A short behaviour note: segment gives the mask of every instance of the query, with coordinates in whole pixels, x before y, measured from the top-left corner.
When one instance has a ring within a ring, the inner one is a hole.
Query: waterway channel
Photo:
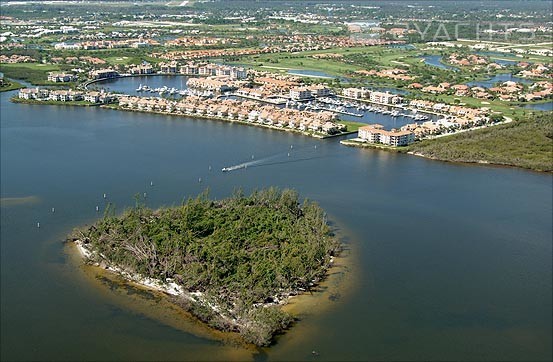
[[[15,104],[8,101],[14,92],[0,94],[1,294],[1,360],[361,360],[550,360],[552,356],[552,219],[552,176],[518,169],[444,163],[402,154],[340,146],[339,139],[320,140],[288,133],[230,123],[84,107]],[[327,296],[299,315],[300,321],[270,348],[253,350],[225,343],[174,322],[174,314],[157,298],[132,291],[117,292],[95,278],[90,281],[62,241],[72,228],[95,221],[109,200],[120,210],[134,204],[133,194],[147,192],[148,206],[173,205],[208,188],[213,197],[222,198],[241,186],[245,192],[268,186],[290,187],[321,204],[351,250],[351,267],[340,293]],[[220,168],[252,159],[261,159],[289,151],[292,144],[295,151],[282,162],[262,162],[255,167],[224,173]]]

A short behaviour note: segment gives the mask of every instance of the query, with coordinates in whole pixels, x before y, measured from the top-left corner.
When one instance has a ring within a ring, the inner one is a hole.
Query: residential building
[[[377,92],[375,91],[370,93],[370,101],[372,102],[386,104],[396,104],[401,103],[402,99],[402,97],[398,96],[398,95],[387,92]]]
[[[48,77],[48,81],[55,82],[69,82],[74,81],[78,78],[73,74],[65,73],[49,73]]]
[[[401,146],[406,146],[413,142],[414,142],[415,137],[414,133],[406,130],[399,130],[393,129],[390,131],[384,130],[382,125],[370,125],[359,128],[358,133],[358,138],[365,141],[370,143],[374,143],[383,144],[396,147]]]
[[[305,87],[295,87],[291,89],[290,88],[289,94],[290,98],[295,100],[299,100],[312,98],[312,94],[309,88]]]
[[[108,79],[115,78],[119,76],[118,72],[110,68],[106,69],[96,70],[94,70],[90,72],[90,76],[94,79]]]

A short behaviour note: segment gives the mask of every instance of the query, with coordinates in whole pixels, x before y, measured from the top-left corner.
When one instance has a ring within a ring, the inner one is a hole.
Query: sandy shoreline
[[[165,282],[131,273],[117,266],[106,263],[94,261],[92,264],[114,274],[122,277],[125,281],[150,290],[160,292],[170,297],[177,298],[172,301],[177,305],[183,306],[177,301],[199,305],[209,308],[213,314],[225,321],[232,328],[237,328],[244,327],[252,323],[253,321],[241,318],[235,316],[231,310],[226,309],[207,296],[200,292],[191,292],[186,290],[171,279],[167,279]],[[283,307],[289,304],[291,300],[309,294],[304,291],[300,291],[285,292],[273,296],[273,302],[255,304],[253,308],[261,308],[271,306],[278,306]],[[80,240],[74,240],[73,243],[76,247],[81,258],[85,261],[93,261],[94,259],[94,252],[90,251]],[[331,257],[330,263],[326,272],[326,276],[317,282],[313,281],[314,287],[326,281],[332,273],[333,268],[335,268],[334,257]],[[103,255],[99,255],[104,259]]]
[[[172,281],[168,279],[165,284],[160,281],[150,278],[146,278],[131,274],[123,269],[113,266],[105,265],[105,269],[122,276],[127,280],[153,290],[159,291],[174,296],[179,296],[196,301],[189,293],[185,292],[183,288]],[[77,240],[73,242],[76,246],[83,259],[90,260],[93,255],[93,253],[85,247],[81,241]]]

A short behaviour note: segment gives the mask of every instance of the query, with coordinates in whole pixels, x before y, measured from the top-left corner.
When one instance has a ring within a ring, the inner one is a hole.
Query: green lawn
[[[237,63],[250,65],[259,70],[280,71],[291,69],[312,70],[324,72],[336,76],[347,76],[352,72],[363,69],[367,69],[367,67],[353,64],[340,59],[319,59],[313,58],[313,55],[331,53],[340,54],[347,58],[348,55],[361,54],[370,56],[377,60],[379,64],[389,67],[394,67],[398,65],[390,62],[394,60],[408,63],[416,60],[406,58],[406,51],[398,49],[379,46],[372,47],[336,48],[314,51],[309,51],[298,53],[279,53],[242,57]]]
[[[438,95],[435,99],[440,102],[451,104],[465,104],[469,106],[478,107],[487,107],[497,112],[502,112],[505,116],[512,117],[526,117],[534,111],[527,109],[521,108],[518,103],[514,103],[506,102],[498,100],[484,100],[468,97],[458,97],[451,95]]]
[[[339,61],[324,59],[324,60],[308,57],[304,55],[299,55],[286,53],[281,55],[274,54],[268,55],[263,55],[255,58],[251,57],[241,59],[238,63],[249,65],[259,70],[271,71],[276,72],[285,71],[289,69],[310,70],[323,72],[333,76],[346,76],[348,71],[353,71],[361,69],[360,67],[352,65],[345,64]]]
[[[17,63],[13,64],[0,64],[0,71],[3,72],[5,77],[12,79],[24,80],[36,85],[51,84],[58,84],[47,81],[48,73],[54,71],[61,71],[59,65],[35,63]]]
[[[19,89],[24,87],[23,85],[15,81],[8,79],[4,78],[4,85],[0,86],[0,92],[2,92],[14,90]]]
[[[336,122],[342,124],[346,125],[347,129],[348,132],[357,131],[359,128],[368,125],[365,123],[351,121],[339,120]]]

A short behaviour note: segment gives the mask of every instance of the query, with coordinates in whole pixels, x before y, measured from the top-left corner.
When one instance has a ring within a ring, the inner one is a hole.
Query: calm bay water
[[[515,169],[442,163],[405,155],[343,147],[336,138],[323,141],[277,131],[211,121],[106,110],[94,107],[84,108],[11,104],[8,100],[12,93],[1,94],[1,293],[1,360],[120,360],[232,360],[551,360],[552,316],[552,176]],[[350,290],[323,312],[301,314],[301,321],[271,347],[254,352],[231,346],[169,326],[112,298],[107,288],[97,287],[81,276],[80,268],[71,262],[62,241],[72,228],[96,220],[95,206],[104,207],[103,193],[120,209],[133,204],[133,194],[148,192],[148,206],[172,205],[209,187],[212,197],[226,197],[238,186],[246,191],[272,185],[292,188],[322,204],[351,247],[355,266],[350,276],[354,281]],[[221,173],[223,167],[288,152],[293,144],[292,158],[277,158],[240,171]]]
[[[532,109],[536,110],[545,111],[553,111],[553,101],[549,101],[547,102],[532,104],[525,105],[524,108]]]

